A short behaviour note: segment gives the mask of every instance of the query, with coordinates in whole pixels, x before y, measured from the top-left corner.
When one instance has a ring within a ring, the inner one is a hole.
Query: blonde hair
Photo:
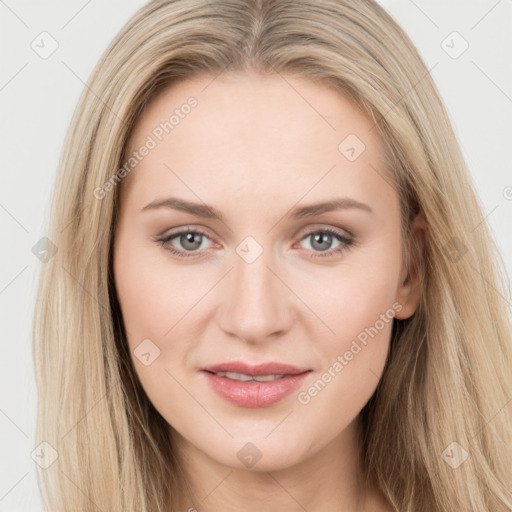
[[[381,490],[396,512],[508,511],[512,509],[512,450],[510,400],[512,385],[512,335],[503,266],[485,222],[447,114],[429,72],[409,38],[385,10],[372,0],[153,0],[138,11],[124,27],[101,58],[80,99],[65,142],[55,188],[48,236],[58,251],[41,269],[34,324],[34,360],[39,397],[37,443],[45,441],[57,450],[58,460],[37,474],[46,510],[163,512],[172,507],[183,480],[168,437],[168,425],[151,404],[138,381],[130,356],[112,276],[112,243],[116,222],[119,186],[98,200],[96,189],[106,183],[124,162],[127,140],[144,105],[163,87],[198,74],[232,71],[291,74],[336,87],[372,118],[389,151],[389,168],[401,200],[405,237],[412,217],[421,211],[428,231],[423,251],[422,294],[418,311],[408,320],[395,320],[387,363],[378,388],[360,415],[363,446],[362,460],[366,478]]]

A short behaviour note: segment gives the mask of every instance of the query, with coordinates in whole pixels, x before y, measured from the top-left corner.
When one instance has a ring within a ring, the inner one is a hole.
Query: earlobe
[[[397,301],[402,305],[402,309],[394,316],[398,319],[406,319],[412,316],[415,312],[418,306],[421,296],[423,285],[424,253],[427,231],[427,227],[422,212],[419,212],[412,222],[409,230],[408,239],[408,257],[404,257],[397,294]]]

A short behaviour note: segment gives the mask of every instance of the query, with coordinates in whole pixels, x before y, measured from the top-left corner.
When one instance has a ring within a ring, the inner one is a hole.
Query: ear
[[[421,210],[411,223],[406,244],[408,253],[404,255],[403,261],[397,293],[397,302],[402,305],[402,309],[394,316],[398,319],[406,319],[412,316],[418,307],[422,291],[422,279],[424,264],[424,251],[427,234],[427,227]]]

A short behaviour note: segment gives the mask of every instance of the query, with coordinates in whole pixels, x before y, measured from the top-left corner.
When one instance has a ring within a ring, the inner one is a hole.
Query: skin
[[[299,403],[298,392],[307,391],[350,346],[357,336],[391,308],[401,320],[414,314],[419,300],[418,276],[403,263],[399,197],[385,176],[383,143],[370,120],[335,89],[297,77],[229,72],[216,77],[203,75],[171,86],[154,98],[139,118],[129,143],[130,151],[138,150],[155,128],[193,95],[199,104],[139,162],[121,183],[119,216],[115,234],[114,261],[115,282],[136,373],[151,402],[168,423],[170,439],[188,476],[189,492],[180,497],[180,510],[216,511],[221,510],[272,511],[391,511],[375,489],[361,485],[358,464],[358,415],[377,387],[388,354],[392,320],[384,326],[308,404]],[[200,368],[229,360],[240,360],[254,364],[274,360],[312,369],[300,389],[270,407],[251,409],[230,404],[211,390]],[[223,222],[164,207],[140,211],[149,203],[171,196],[212,206],[222,213]],[[373,212],[358,208],[341,209],[295,220],[288,210],[338,197],[352,198],[369,206]],[[197,250],[178,235],[164,245],[156,239],[182,229],[202,229],[206,234]],[[337,147],[350,134],[355,134],[367,147],[356,160],[350,162]],[[235,251],[247,236],[252,236],[264,252],[250,264]],[[161,352],[149,366],[142,363],[133,351],[148,337]],[[258,448],[262,458],[250,469],[236,455],[249,441]],[[354,241],[350,246],[336,239],[315,245],[314,232],[328,228]],[[424,227],[419,216],[412,225],[411,236],[422,239]],[[188,258],[170,254],[169,247],[196,254]]]

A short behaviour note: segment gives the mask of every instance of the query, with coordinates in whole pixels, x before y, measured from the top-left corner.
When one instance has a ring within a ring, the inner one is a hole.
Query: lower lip
[[[305,372],[301,374],[285,376],[282,378],[267,382],[249,381],[239,381],[216,375],[206,371],[203,371],[207,378],[210,385],[215,392],[231,403],[240,407],[255,408],[267,407],[272,405],[289,395],[300,386],[305,378],[310,372]]]

